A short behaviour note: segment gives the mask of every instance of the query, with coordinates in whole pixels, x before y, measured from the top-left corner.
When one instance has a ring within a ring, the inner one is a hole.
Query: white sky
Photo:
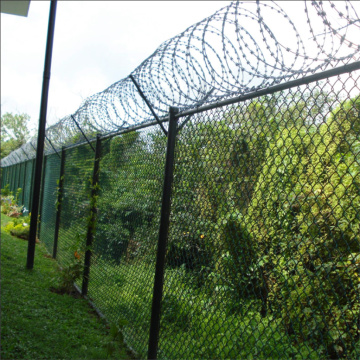
[[[83,99],[106,88],[115,82],[127,76],[144,60],[156,50],[161,43],[185,30],[186,28],[212,14],[229,3],[228,1],[58,1],[57,8],[48,105],[47,125],[53,124],[59,119],[76,111]],[[28,113],[31,117],[31,128],[37,130],[40,107],[41,92],[50,1],[34,1],[30,3],[28,18],[1,13],[1,112]]]
[[[56,19],[48,108],[47,125],[51,125],[63,117],[75,112],[85,98],[103,90],[112,84],[128,76],[138,65],[155,51],[162,42],[180,33],[190,26],[212,14],[219,9],[229,4],[229,1],[63,1],[58,1]],[[31,0],[28,17],[1,14],[1,112],[28,113],[31,117],[31,129],[37,131],[39,112],[50,1],[37,1]],[[304,38],[309,38],[305,32],[307,28],[305,18],[303,2],[280,2],[279,6],[287,6],[286,11],[296,24],[298,30],[304,32]],[[262,15],[270,17],[274,26],[272,30],[278,40],[285,44],[296,43],[282,17],[277,18],[273,13],[269,12]],[[360,1],[352,1],[355,5],[360,16]],[[359,37],[357,32],[353,37],[358,44]],[[339,7],[345,3],[340,1],[335,3]]]

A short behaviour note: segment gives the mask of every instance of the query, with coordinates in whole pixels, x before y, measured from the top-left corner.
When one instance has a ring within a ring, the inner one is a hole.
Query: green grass
[[[47,257],[47,253],[43,245],[36,245],[35,261],[33,270],[26,270],[27,241],[15,238],[1,230],[1,359],[104,359],[108,358],[125,359],[130,357],[122,343],[118,343],[118,348],[112,356],[108,356],[106,348],[108,336],[107,324],[98,317],[90,307],[85,299],[80,298],[76,299],[68,295],[59,295],[49,290],[53,283],[53,278],[57,276],[59,271],[55,261]],[[2,227],[11,219],[1,213],[1,223]]]

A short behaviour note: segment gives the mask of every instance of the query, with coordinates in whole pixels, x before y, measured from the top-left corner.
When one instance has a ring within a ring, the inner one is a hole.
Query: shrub
[[[335,359],[351,353],[359,337],[360,307],[359,303],[360,274],[360,216],[358,211],[360,203],[359,129],[360,96],[339,106],[332,114],[327,122],[317,127],[296,126],[283,130],[269,146],[264,167],[256,186],[255,193],[245,218],[247,231],[251,233],[257,248],[258,257],[265,259],[264,269],[271,302],[275,304],[287,332],[296,336],[299,341],[307,340],[311,342],[314,348],[324,345],[328,355]]]
[[[16,218],[20,216],[22,214],[23,206],[16,205],[18,204],[18,202],[19,196],[22,190],[21,188],[18,188],[14,197],[13,193],[9,190],[9,184],[7,184],[1,191],[1,212],[6,215],[12,217]]]
[[[30,214],[27,216],[16,218],[14,218],[13,221],[9,221],[5,227],[4,230],[12,235],[17,237],[20,238],[28,240],[29,239],[30,221]]]

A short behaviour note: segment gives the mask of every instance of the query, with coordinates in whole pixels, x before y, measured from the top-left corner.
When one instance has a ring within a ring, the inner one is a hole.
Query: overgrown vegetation
[[[22,114],[14,114],[7,112],[1,116],[1,137],[0,158],[4,158],[12,152],[27,142],[30,136],[30,132],[28,128],[28,124],[30,119],[29,115],[24,113]]]
[[[322,359],[355,358],[359,356],[360,336],[360,96],[336,104],[334,96],[316,88],[307,93],[289,92],[264,97],[219,110],[219,114],[197,114],[180,132],[177,140],[170,231],[166,261],[164,294],[162,308],[159,358],[267,358]],[[124,134],[103,142],[100,166],[100,194],[96,201],[98,212],[89,288],[89,295],[110,320],[126,317],[128,323],[123,325],[125,339],[145,357],[150,318],[156,244],[158,235],[166,139],[160,131],[139,131]],[[91,204],[88,197],[92,185],[87,181],[92,175],[93,152],[85,146],[68,151],[59,245],[59,260],[65,265],[75,262],[76,233],[83,242]]]
[[[30,218],[31,214],[22,206],[18,204],[19,202],[19,196],[23,189],[18,188],[15,195],[11,192],[9,188],[9,183],[1,191],[1,213],[6,215],[12,218],[12,221],[8,222],[4,229],[7,232],[12,235],[22,239],[28,240],[29,236],[30,226]]]

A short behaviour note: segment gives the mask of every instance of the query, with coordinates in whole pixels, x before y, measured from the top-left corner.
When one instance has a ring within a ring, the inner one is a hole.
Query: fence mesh
[[[19,193],[19,197],[20,201],[22,201],[23,193],[23,189],[22,185],[24,182],[25,164],[26,166],[25,162],[23,162],[19,164],[19,172],[18,177],[17,188],[19,188],[22,190]]]
[[[9,184],[9,171],[11,167],[9,166],[7,167],[1,168],[1,185],[2,189],[6,184]]]
[[[292,20],[276,2],[234,2],[164,43],[129,76],[86,100],[77,111],[48,128],[42,182],[40,239],[52,252],[56,215],[60,218],[57,258],[65,271],[75,264],[83,266],[89,229],[95,227],[87,295],[108,320],[121,325],[125,340],[142,359],[147,357],[155,274],[161,264],[157,256],[158,239],[167,239],[157,358],[172,359],[271,359],[360,359],[360,105],[359,18],[352,2],[307,2],[290,4]],[[8,184],[12,192],[22,187],[21,202],[31,210],[34,161],[36,137],[29,142],[2,159],[2,188]],[[178,129],[175,141],[174,181],[164,189],[172,188],[169,230],[167,237],[166,214],[162,206],[165,158],[169,161],[166,129],[160,127],[170,119],[169,106],[179,106]],[[60,159],[50,146],[50,140],[56,149],[64,146],[65,162],[61,206],[57,207],[57,181],[60,175]],[[101,147],[99,183],[93,185],[94,149],[84,141],[96,138]],[[97,209],[95,225],[90,216],[93,204]],[[153,112],[162,118],[153,126]],[[91,198],[94,185],[100,195]],[[81,275],[75,284],[81,285]]]
[[[185,124],[178,132],[176,140],[174,177],[160,326],[158,358],[243,358],[354,359],[360,356],[360,106],[359,70],[354,72],[229,105],[193,114],[190,118],[179,118],[179,124]],[[167,138],[159,127],[155,126],[101,140],[99,195],[96,199],[97,219],[90,273],[88,296],[109,321],[116,323],[125,319],[128,323],[123,328],[125,340],[142,358],[146,358],[148,343]],[[94,164],[94,150],[87,144],[65,151],[65,172],[57,257],[63,268],[83,258],[90,213],[90,197]],[[40,240],[52,251],[60,158],[53,154],[46,156],[43,186]],[[2,185],[11,184],[11,189],[23,187],[23,205],[30,203],[33,160],[2,169]]]
[[[172,210],[162,311],[159,355],[163,358],[353,358],[359,357],[360,305],[360,213],[360,100],[357,73],[345,81],[339,79],[301,87],[195,115],[178,136],[173,191]],[[348,92],[357,87],[357,95],[350,97]]]
[[[25,163],[26,164],[25,179],[23,186],[23,195],[24,193],[23,200],[23,204],[28,211],[30,211],[31,207],[32,189],[32,183],[33,177],[32,179],[33,174],[34,160],[30,160]]]
[[[94,158],[94,153],[88,144],[74,149],[70,149],[65,152],[65,168],[64,177],[63,198],[61,204],[61,212],[59,234],[57,253],[57,258],[61,265],[65,267],[72,264],[74,260],[84,252],[85,248],[85,241],[87,229],[87,222],[90,212],[90,194],[92,174]]]
[[[53,253],[54,236],[56,215],[57,203],[57,192],[60,170],[60,158],[57,154],[53,154],[46,157],[46,165],[44,171],[44,183],[42,199],[41,213],[40,218],[41,222],[40,225],[40,235],[41,240],[45,245],[50,253]]]
[[[124,328],[124,336],[127,343],[137,351],[142,357],[146,357],[149,333],[153,281],[155,270],[156,248],[159,225],[162,185],[166,146],[166,138],[163,133],[152,128],[145,131],[131,132],[113,138],[102,145],[102,157],[100,165],[100,196],[98,202],[98,216],[89,287],[89,295],[99,309],[112,321],[116,323],[123,318],[129,322]]]

